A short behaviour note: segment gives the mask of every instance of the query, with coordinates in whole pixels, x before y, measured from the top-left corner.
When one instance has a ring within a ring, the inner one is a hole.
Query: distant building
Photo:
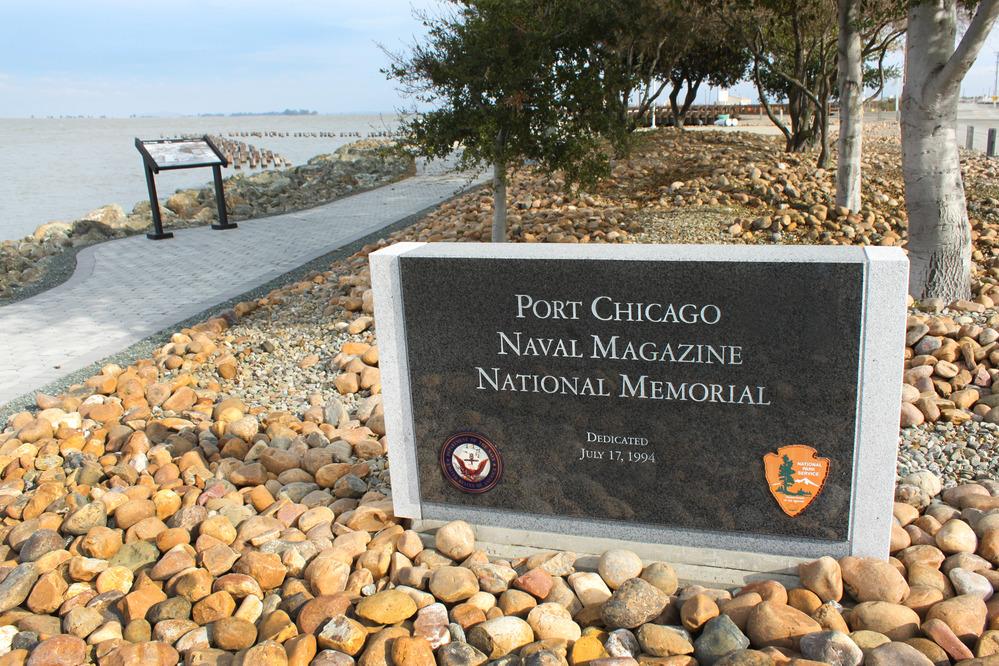
[[[719,89],[717,96],[717,104],[722,105],[733,105],[740,106],[752,104],[752,100],[749,98],[731,94],[727,89]]]

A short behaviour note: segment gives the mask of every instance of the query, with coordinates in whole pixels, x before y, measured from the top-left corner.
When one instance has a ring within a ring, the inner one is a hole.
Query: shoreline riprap
[[[365,139],[342,146],[332,153],[316,156],[303,165],[284,169],[272,169],[253,174],[237,174],[225,180],[227,211],[232,222],[295,211],[323,204],[353,193],[384,185],[413,174],[415,170],[413,159],[396,150],[394,142],[381,139]],[[72,222],[50,222],[39,226],[33,234],[22,239],[0,242],[0,303],[27,292],[34,293],[33,286],[42,283],[66,252],[111,239],[146,232],[152,227],[149,201],[142,201],[127,214],[117,203],[101,207]],[[160,203],[164,226],[172,229],[211,224],[218,218],[212,187],[179,190]]]

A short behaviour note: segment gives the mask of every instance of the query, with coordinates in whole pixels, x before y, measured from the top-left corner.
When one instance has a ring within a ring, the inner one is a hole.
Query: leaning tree
[[[948,300],[969,297],[971,283],[971,233],[959,160],[957,134],[957,116],[961,83],[977,57],[999,15],[999,0],[959,3],[955,0],[911,0],[908,4],[906,69],[901,100],[902,166],[909,231],[908,245],[910,265],[909,292],[916,298],[938,297]],[[960,41],[956,43],[959,9],[969,12],[970,20]]]
[[[457,153],[458,168],[493,166],[493,242],[506,240],[506,200],[507,168],[525,160],[534,160],[546,173],[563,172],[567,183],[591,183],[608,170],[607,139],[622,141],[620,127],[606,107],[605,85],[598,67],[593,66],[593,17],[589,3],[579,0],[452,0],[449,11],[435,16],[421,15],[428,36],[404,54],[390,54],[393,63],[383,72],[428,111],[408,114],[402,124],[403,141],[424,157],[443,159]]]

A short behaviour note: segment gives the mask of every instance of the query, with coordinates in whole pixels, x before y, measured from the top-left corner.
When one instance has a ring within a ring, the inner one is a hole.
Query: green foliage
[[[582,1],[588,9],[589,22],[582,29],[590,36],[595,48],[607,105],[615,111],[619,124],[629,131],[636,128],[636,119],[644,116],[663,90],[677,61],[692,48],[704,27],[703,23],[710,12],[710,7],[678,0],[608,0],[596,3]],[[627,111],[633,103],[636,111],[635,116],[628,116]]]
[[[459,143],[460,166],[507,165],[524,159],[535,160],[546,172],[563,171],[567,182],[592,183],[609,169],[608,143],[621,146],[626,139],[606,101],[606,85],[597,61],[600,52],[593,40],[594,16],[590,4],[577,0],[464,0],[452,3],[450,14],[423,18],[428,34],[425,42],[414,45],[410,53],[396,57],[385,73],[429,111],[409,115],[403,127],[407,143],[418,153],[434,159],[450,155]]]
[[[693,102],[701,84],[706,81],[712,86],[728,88],[734,85],[745,76],[751,60],[750,52],[739,39],[739,35],[725,23],[715,21],[722,24],[695,32],[689,47],[676,60],[667,75],[672,87],[670,95],[671,106],[679,124]],[[679,92],[685,85],[687,90],[683,103],[678,103]]]
[[[750,53],[730,34],[712,31],[707,33],[699,33],[690,49],[677,61],[669,74],[672,80],[706,81],[710,86],[728,88],[739,82],[745,75],[751,59]]]

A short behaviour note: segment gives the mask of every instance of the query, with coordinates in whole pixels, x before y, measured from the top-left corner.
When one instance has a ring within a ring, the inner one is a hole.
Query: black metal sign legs
[[[211,225],[211,229],[218,230],[236,229],[238,225],[235,223],[230,223],[228,219],[222,181],[221,169],[219,165],[212,166],[213,174],[214,186],[218,212],[218,223]]]
[[[164,232],[163,228],[160,208],[155,185],[154,175],[150,167],[147,164],[144,169],[148,188],[154,232],[146,234],[147,238],[154,240],[159,240],[173,238],[174,234],[171,232]]]

